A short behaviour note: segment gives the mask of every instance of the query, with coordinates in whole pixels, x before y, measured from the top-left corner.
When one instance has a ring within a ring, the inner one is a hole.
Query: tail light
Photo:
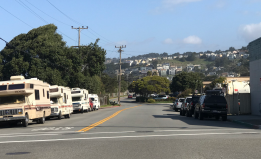
[[[193,105],[193,102],[191,102],[191,105]]]
[[[228,105],[226,103],[226,109],[228,109]]]
[[[185,103],[185,107],[187,107],[187,103]]]
[[[205,107],[205,103],[203,103],[202,108],[204,108]]]

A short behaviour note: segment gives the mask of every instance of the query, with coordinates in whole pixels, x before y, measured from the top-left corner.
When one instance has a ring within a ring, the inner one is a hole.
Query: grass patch
[[[184,67],[183,68],[187,66],[187,64],[191,64],[190,63],[195,65],[200,64],[202,68],[205,68],[206,65],[215,62],[213,61],[208,61],[204,59],[197,58],[193,61],[188,61],[182,62],[176,59],[172,60],[161,60],[157,61],[161,64],[164,63],[170,63],[170,65],[180,66]]]

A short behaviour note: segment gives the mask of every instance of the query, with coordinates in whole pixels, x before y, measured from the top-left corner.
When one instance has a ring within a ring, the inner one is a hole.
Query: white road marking
[[[67,133],[71,132],[69,133],[74,132],[74,133],[77,131],[61,131],[59,132],[41,132],[27,133],[16,133],[2,134],[0,136],[4,136],[7,135],[5,136],[16,135],[30,134],[44,134],[42,133],[46,134],[51,133],[49,134],[62,133]]]
[[[109,139],[126,138],[139,138],[156,137],[163,137],[180,136],[192,136],[209,135],[232,135],[249,134],[260,134],[257,132],[236,132],[232,133],[208,133],[190,134],[176,134],[158,135],[147,135],[129,136],[121,136],[103,137],[98,137],[80,138],[73,138],[59,139],[55,139],[37,140],[31,140],[13,141],[4,141],[0,142],[1,143],[23,143],[40,142],[46,142],[61,141],[65,141],[82,140],[86,140],[103,139]]]
[[[44,128],[33,129],[30,131],[49,131],[52,130],[50,131],[63,130],[69,130],[75,128],[73,127],[48,127]]]
[[[117,133],[134,133],[137,131],[122,131],[120,132],[101,132],[87,133],[80,133],[83,134],[104,134]]]
[[[33,135],[22,135],[8,136],[1,136],[0,134],[0,138],[5,138],[18,137],[22,137],[35,136],[42,136],[55,135],[59,135],[57,134],[37,134]]]

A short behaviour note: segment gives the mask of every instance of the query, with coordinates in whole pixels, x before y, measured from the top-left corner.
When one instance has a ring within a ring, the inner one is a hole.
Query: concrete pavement
[[[179,112],[175,112],[169,109],[169,104],[145,104],[135,103],[133,99],[123,99],[121,107],[104,109],[93,112],[82,114],[73,114],[71,119],[53,120],[49,120],[44,124],[30,124],[28,128],[24,128],[19,126],[13,127],[5,127],[0,129],[0,158],[100,158],[108,159],[155,158],[260,158],[261,135],[259,130],[249,129],[243,126],[230,122],[217,121],[213,119],[197,120],[183,116],[179,116]]]

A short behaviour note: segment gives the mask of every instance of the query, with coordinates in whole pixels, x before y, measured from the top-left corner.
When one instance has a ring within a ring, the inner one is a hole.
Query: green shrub
[[[154,103],[156,101],[153,99],[148,99],[148,103]]]
[[[192,93],[192,90],[191,89],[187,89],[181,93],[176,97],[180,98],[184,98],[188,96],[190,96],[188,95]]]

